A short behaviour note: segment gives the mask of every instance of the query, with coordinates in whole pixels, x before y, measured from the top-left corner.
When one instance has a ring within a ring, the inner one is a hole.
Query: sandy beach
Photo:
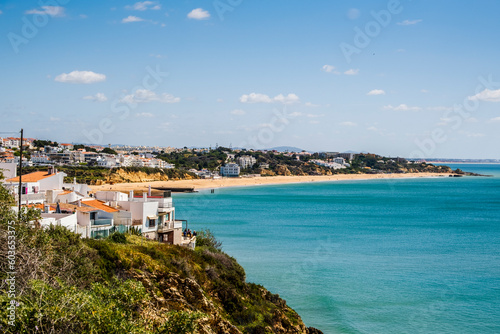
[[[297,183],[334,181],[355,180],[384,179],[411,178],[448,177],[450,173],[409,173],[405,174],[362,174],[319,176],[284,176],[262,177],[247,178],[243,177],[238,178],[206,179],[167,181],[140,182],[136,183],[124,183],[109,185],[90,186],[93,191],[117,191],[128,192],[133,189],[136,192],[147,191],[149,186],[153,188],[158,187],[183,188],[194,188],[195,190],[220,188],[225,187],[236,187],[278,184]]]

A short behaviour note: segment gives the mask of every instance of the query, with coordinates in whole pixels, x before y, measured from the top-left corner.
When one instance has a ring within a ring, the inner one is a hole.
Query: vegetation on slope
[[[4,188],[0,187],[0,278],[3,282],[0,288],[0,324],[2,332],[13,333],[321,333],[314,329],[305,327],[300,318],[278,295],[273,295],[261,286],[245,282],[245,271],[233,258],[222,252],[220,245],[208,231],[198,236],[198,246],[195,250],[149,241],[134,235],[115,234],[104,240],[83,239],[61,227],[52,227],[46,230],[32,227],[25,222],[37,219],[37,212],[32,210],[24,211],[20,220],[9,208],[14,203]],[[10,285],[5,283],[10,271],[8,254],[9,222],[16,228],[15,300],[9,296]],[[9,306],[13,299],[16,306],[15,326],[9,325]]]

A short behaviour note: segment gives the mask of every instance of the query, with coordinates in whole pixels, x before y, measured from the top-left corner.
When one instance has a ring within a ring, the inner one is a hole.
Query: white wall
[[[106,202],[117,201],[128,201],[129,197],[128,194],[122,193],[123,192],[109,191],[97,191],[95,194],[95,198],[102,201]]]
[[[4,179],[8,179],[13,178],[17,176],[17,165],[16,163],[12,163],[7,162],[3,163],[0,163],[0,168],[2,171],[4,178]]]
[[[62,172],[58,172],[58,173],[50,177],[48,177],[39,181],[40,187],[41,190],[45,190],[62,189],[64,177],[68,175]]]

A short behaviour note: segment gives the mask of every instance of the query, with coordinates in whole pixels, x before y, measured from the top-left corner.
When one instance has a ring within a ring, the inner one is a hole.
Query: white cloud
[[[51,121],[60,121],[60,118],[54,117],[51,116],[49,119]]]
[[[367,93],[367,95],[385,95],[385,91],[380,89],[374,89]]]
[[[91,100],[95,102],[104,102],[108,100],[104,93],[98,93],[92,96],[86,96],[82,98],[86,100]]]
[[[396,23],[399,25],[406,26],[410,25],[414,25],[420,22],[422,22],[422,19],[418,19],[414,20],[405,20],[401,22]]]
[[[334,66],[330,65],[325,65],[322,67],[322,71],[327,72],[325,73],[330,73],[334,72],[335,68]]]
[[[159,58],[157,59],[162,59],[167,57],[166,55],[156,54],[150,54],[150,57]]]
[[[69,83],[73,83],[77,84],[78,83],[87,84],[105,81],[107,77],[103,74],[96,73],[91,71],[73,71],[69,73],[63,73],[57,76],[54,80],[58,82]]]
[[[359,73],[359,69],[350,69],[346,71],[343,73],[346,75],[357,75]]]
[[[424,93],[428,93],[430,92],[426,89],[421,89],[421,92]]]
[[[144,89],[137,89],[134,93],[127,95],[123,97],[122,101],[130,103],[146,103],[151,102],[172,103],[178,103],[181,99],[172,95],[165,93],[159,95],[152,91]]]
[[[3,11],[0,10],[0,15],[3,14]]]
[[[491,119],[490,118],[489,122],[500,122],[500,117],[495,117]]]
[[[470,117],[466,119],[466,122],[471,123],[475,123],[479,122],[476,118],[472,117]],[[500,120],[500,117],[499,118]]]
[[[353,127],[358,125],[356,124],[358,123],[356,123],[349,121],[344,121],[346,122],[341,122],[340,125]]]
[[[398,49],[395,51],[399,53],[406,52],[406,50],[401,48],[399,49]]]
[[[244,115],[247,113],[243,110],[239,109],[236,109],[230,112],[232,113],[230,114],[235,115]]]
[[[144,1],[142,2],[136,2],[134,5],[130,6],[125,6],[125,8],[131,10],[144,11],[149,9],[152,10],[157,10],[161,9],[161,5],[157,2],[151,1]]]
[[[141,112],[143,113],[138,113],[134,116],[138,117],[147,118],[151,118],[155,116],[151,113],[145,112]]]
[[[440,117],[440,122],[437,123],[438,126],[445,126],[449,124],[452,120],[451,118],[442,117],[441,119]]]
[[[473,96],[469,96],[468,99],[471,100],[478,100],[492,102],[500,102],[500,89],[496,90],[485,89],[485,90]]]
[[[320,124],[320,121],[315,120],[311,120],[310,122],[309,120],[309,124]]]
[[[292,104],[300,102],[300,101],[299,97],[295,94],[291,93],[293,94],[289,94],[286,96],[279,94],[278,96],[274,97],[274,101],[280,102],[284,104]]]
[[[222,98],[218,98],[216,101],[216,102],[221,103],[225,102],[224,101]]]
[[[282,93],[272,98],[267,95],[258,93],[252,93],[250,94],[245,94],[240,97],[240,102],[245,103],[269,103],[280,102],[284,104],[291,104],[300,102],[299,97],[295,94],[292,93],[285,96]]]
[[[125,18],[120,22],[125,23],[139,22],[143,21],[145,20],[139,17],[133,16],[129,16]]]
[[[158,126],[159,129],[168,129],[170,128],[170,124],[169,122],[165,122],[163,123],[162,123],[159,125]]]
[[[314,104],[310,102],[306,102],[304,105],[307,107],[313,107],[311,108],[320,107],[320,105],[318,104]]]
[[[202,20],[210,18],[210,14],[208,11],[204,10],[201,8],[198,8],[194,9],[186,16],[191,19]]]
[[[85,19],[89,17],[85,14],[80,14],[79,17],[83,19]]]
[[[250,94],[245,94],[240,97],[240,102],[245,103],[272,103],[273,101],[268,95],[256,93],[252,93]]]
[[[314,114],[308,113],[310,114],[305,115],[310,118],[315,118],[322,117],[325,115],[323,114]]]
[[[29,14],[48,15],[54,17],[61,17],[65,16],[65,8],[60,6],[41,6],[42,10],[36,9],[29,10],[25,12],[25,14]]]
[[[400,104],[400,105],[395,107],[391,105],[384,106],[383,109],[387,110],[402,111],[418,111],[422,109],[419,107],[411,107],[405,104]]]
[[[460,131],[459,133],[464,135],[468,137],[474,138],[481,137],[485,137],[485,134],[481,133],[476,133],[468,131]]]
[[[371,126],[367,128],[367,130],[372,131],[378,131],[378,130],[375,126]]]

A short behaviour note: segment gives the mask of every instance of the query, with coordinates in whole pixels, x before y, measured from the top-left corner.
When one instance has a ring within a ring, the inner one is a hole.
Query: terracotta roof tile
[[[105,204],[104,203],[104,202],[97,200],[85,200],[87,201],[82,201],[82,205],[86,205],[109,213],[118,212],[120,211]]]
[[[57,174],[48,174],[47,172],[43,171],[37,171],[39,172],[34,172],[29,174],[23,175],[22,176],[22,181],[25,182],[37,182],[43,179],[56,175]],[[6,180],[6,182],[18,182],[19,180],[19,176],[17,177]]]

